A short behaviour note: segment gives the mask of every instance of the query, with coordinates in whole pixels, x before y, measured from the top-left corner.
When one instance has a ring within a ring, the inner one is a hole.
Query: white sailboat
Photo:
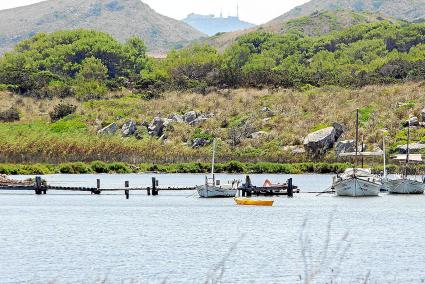
[[[379,195],[382,184],[379,177],[372,175],[370,170],[364,169],[355,168],[353,169],[348,169],[342,174],[337,176],[333,181],[332,187],[335,191],[338,196],[360,197],[373,196],[377,196]],[[356,118],[356,149],[355,153],[347,153],[340,155],[345,157],[354,156],[357,162],[357,157],[375,156],[379,156],[383,154],[380,152],[358,152],[359,120],[359,112],[357,109]]]
[[[408,127],[407,151],[407,155],[398,155],[393,159],[402,163],[405,162],[405,168],[403,172],[399,178],[391,180],[386,181],[385,183],[388,188],[389,194],[423,194],[425,190],[425,180],[419,181],[416,179],[412,179],[408,177],[408,168],[409,164],[414,163],[423,163],[422,155],[418,154],[414,155],[410,154],[410,146],[409,148],[410,140],[410,121]]]
[[[371,174],[370,170],[364,169],[355,168],[346,170],[342,175],[340,175],[334,180],[333,187],[335,191],[338,196],[360,197],[373,196],[378,196],[380,192],[382,185],[380,181],[379,177]]]
[[[200,197],[205,198],[233,198],[236,196],[238,188],[238,183],[234,181],[230,184],[221,184],[220,180],[216,180],[214,171],[215,169],[215,160],[216,142],[214,139],[213,145],[213,149],[212,168],[211,179],[206,176],[204,185],[198,187],[197,190]]]

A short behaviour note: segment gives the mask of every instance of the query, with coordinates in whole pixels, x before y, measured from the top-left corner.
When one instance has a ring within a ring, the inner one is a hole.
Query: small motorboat
[[[257,199],[239,198],[235,198],[235,201],[237,205],[256,206],[273,206],[274,201],[272,200],[261,200]]]

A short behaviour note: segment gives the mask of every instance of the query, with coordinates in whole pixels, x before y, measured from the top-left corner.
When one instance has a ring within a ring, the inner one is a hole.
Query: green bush
[[[111,173],[120,173],[118,174],[132,173],[133,171],[127,164],[123,163],[112,163],[108,165],[109,171]]]
[[[109,173],[110,169],[109,170],[109,165],[103,162],[99,161],[95,161],[90,163],[90,166],[93,171],[93,172],[98,173]]]
[[[71,114],[75,113],[77,108],[75,105],[65,103],[61,103],[55,106],[53,111],[49,113],[49,115],[51,119],[52,122],[55,122]]]
[[[13,107],[9,109],[0,113],[0,122],[12,122],[19,121],[20,119],[20,114],[18,110],[15,108]]]
[[[89,165],[82,163],[66,163],[64,164],[60,164],[58,167],[60,173],[65,174],[84,174],[93,173],[93,171]]]

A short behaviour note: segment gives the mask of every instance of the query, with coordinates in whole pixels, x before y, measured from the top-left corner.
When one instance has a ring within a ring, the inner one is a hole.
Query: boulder
[[[195,121],[198,117],[198,113],[195,111],[192,111],[185,113],[183,117],[184,122],[188,123],[189,124],[193,123],[193,121]]]
[[[115,123],[113,123],[105,127],[98,131],[98,134],[108,135],[112,135],[116,133],[117,132],[119,128],[117,124]]]
[[[333,125],[332,125],[335,130],[335,141],[336,141],[342,136],[345,131],[345,126],[341,124],[337,123],[333,123]]]
[[[413,143],[409,145],[410,153],[413,154],[417,154],[421,152],[425,149],[425,144],[423,143]],[[401,154],[407,154],[407,144],[405,145],[401,145],[396,148],[397,152]]]
[[[252,133],[248,136],[248,138],[255,139],[259,139],[268,137],[269,133],[268,133],[264,131],[260,131]]]
[[[293,154],[304,154],[306,152],[303,146],[304,145],[296,145],[294,146],[287,146],[283,147],[283,150],[287,152],[291,152]]]
[[[155,117],[151,123],[148,127],[148,131],[149,135],[158,137],[162,137],[164,133],[164,129],[171,123],[171,120],[158,117]]]
[[[137,127],[136,122],[135,122],[131,120],[127,122],[122,126],[122,136],[125,137],[129,137],[135,134],[137,130]]]
[[[210,141],[206,139],[202,138],[196,138],[193,140],[192,147],[193,148],[198,148],[203,147],[210,144]]]
[[[421,112],[421,117],[423,122],[425,122],[425,107]]]
[[[304,154],[306,152],[303,146],[301,145],[296,145],[298,146],[293,146],[292,150],[292,154]]]
[[[415,117],[412,117],[406,121],[405,121],[403,125],[404,127],[408,127],[410,122],[410,126],[414,126],[415,127],[419,126],[419,121],[418,117],[414,116]]]
[[[273,117],[275,114],[270,108],[266,107],[265,107],[260,111],[263,113],[267,116],[269,117]]]
[[[336,131],[334,127],[328,127],[309,134],[307,136],[304,140],[304,147],[307,152],[312,156],[316,158],[321,156],[325,154],[330,149],[332,149],[336,140]]]
[[[196,118],[193,122],[192,120],[192,123],[190,123],[191,126],[198,125],[199,125],[208,120],[208,118],[204,116]]]
[[[181,115],[175,114],[171,114],[168,118],[168,119],[178,123],[183,123],[184,121],[183,116]]]
[[[212,114],[206,115],[195,111],[191,111],[186,113],[182,116],[184,122],[192,126],[201,124],[213,116]]]
[[[341,141],[336,143],[335,146],[335,152],[337,156],[338,156],[343,153],[350,153],[355,152],[355,141],[353,140],[344,140],[346,141]]]

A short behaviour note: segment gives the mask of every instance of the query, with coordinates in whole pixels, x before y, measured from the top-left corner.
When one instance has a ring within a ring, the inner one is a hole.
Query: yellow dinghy
[[[261,200],[242,198],[236,198],[234,199],[236,203],[236,204],[240,205],[253,206],[273,206],[274,201],[272,200]]]

